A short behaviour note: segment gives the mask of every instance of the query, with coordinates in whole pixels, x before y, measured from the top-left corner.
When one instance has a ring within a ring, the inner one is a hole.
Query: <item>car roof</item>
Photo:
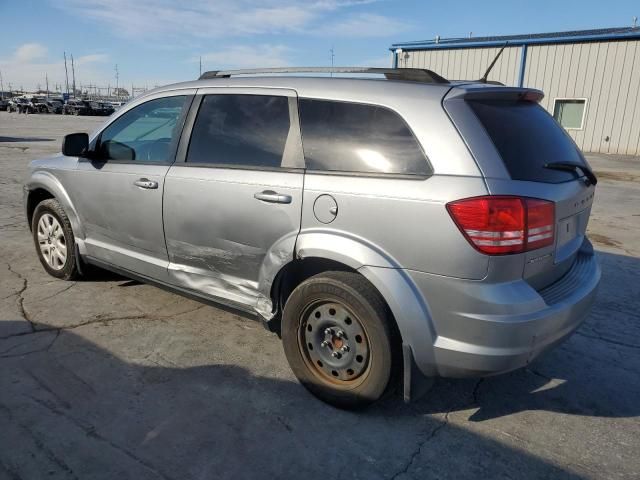
[[[427,83],[412,81],[382,79],[378,78],[346,77],[311,76],[239,76],[227,78],[223,77],[197,80],[166,85],[146,92],[143,96],[181,89],[199,89],[211,87],[285,89],[295,90],[300,97],[344,100],[355,100],[367,98],[377,101],[381,97],[415,95],[429,96],[438,101],[451,89],[454,84],[446,83]]]

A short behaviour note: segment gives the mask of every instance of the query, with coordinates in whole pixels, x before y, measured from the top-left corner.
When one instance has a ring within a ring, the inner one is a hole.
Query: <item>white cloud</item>
[[[4,59],[0,59],[0,70],[2,70],[4,87],[9,90],[9,84],[13,90],[23,88],[28,90],[35,89],[39,86],[44,89],[48,78],[50,90],[54,88],[56,84],[61,85],[66,85],[64,63],[62,58],[53,61],[48,54],[47,48],[37,43],[26,43],[16,48],[12,55]],[[108,60],[109,56],[104,53],[92,53],[74,59],[76,78],[76,85],[95,83],[104,84],[104,79],[114,76],[109,68],[106,73],[99,65]],[[70,58],[68,57],[69,82],[72,82],[73,74],[71,68]]]
[[[274,45],[264,44],[262,45],[253,45],[249,46],[239,45],[222,48],[214,52],[207,53],[202,55],[203,70],[214,70],[234,68],[256,68],[261,66],[268,67],[276,67],[289,65],[288,58],[293,50],[283,45]],[[198,58],[193,58],[192,61],[198,61]]]
[[[107,62],[110,58],[108,54],[100,53],[90,54],[81,56],[74,60],[75,64],[82,65],[93,63],[102,63]]]
[[[381,15],[366,13],[362,13],[349,16],[336,22],[330,22],[326,23],[320,28],[313,32],[319,35],[338,37],[389,37],[405,31],[410,28],[406,23],[404,24],[398,21]]]
[[[13,57],[15,62],[29,62],[36,59],[46,56],[47,52],[47,48],[41,44],[35,43],[26,43],[17,48],[15,52]]]
[[[83,19],[90,19],[108,27],[116,35],[134,38],[162,38],[166,40],[170,37],[172,41],[183,41],[192,38],[214,38],[287,33],[305,34],[318,33],[318,27],[329,20],[338,11],[375,3],[381,0],[319,0],[311,1],[289,0],[192,0],[188,2],[177,2],[170,0],[138,0],[134,3],[127,0],[64,0],[59,3],[66,12],[70,12]],[[381,32],[396,33],[399,23],[385,17],[371,14],[361,14],[327,27],[327,31],[334,35],[349,36],[382,36]]]

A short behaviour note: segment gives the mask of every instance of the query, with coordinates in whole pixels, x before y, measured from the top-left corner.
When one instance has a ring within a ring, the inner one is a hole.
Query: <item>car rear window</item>
[[[306,165],[310,170],[352,172],[357,173],[430,175],[430,167],[418,143],[406,123],[396,112],[381,106],[345,102],[309,99],[299,99],[299,107],[302,137]]]
[[[582,155],[573,141],[560,125],[537,103],[525,101],[486,101],[472,100],[469,104],[489,135],[500,155],[512,179],[517,180],[551,183],[559,183],[573,180],[577,177],[571,172],[544,168],[545,163],[558,162],[577,162],[586,165]]]

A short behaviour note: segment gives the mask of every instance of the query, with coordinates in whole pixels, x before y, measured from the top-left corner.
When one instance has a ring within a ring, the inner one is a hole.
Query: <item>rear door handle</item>
[[[260,192],[254,194],[254,198],[265,202],[274,203],[289,204],[293,201],[291,195],[282,194],[269,190],[264,191]]]
[[[158,182],[154,181],[151,181],[146,178],[141,178],[138,180],[134,181],[134,185],[145,189],[157,189],[158,187]]]

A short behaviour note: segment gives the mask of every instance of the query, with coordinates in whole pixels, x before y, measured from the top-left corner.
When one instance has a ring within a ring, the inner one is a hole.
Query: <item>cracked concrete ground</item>
[[[218,478],[358,478],[362,479],[459,478],[640,478],[640,282],[640,159],[606,157],[589,159],[601,176],[590,229],[603,267],[603,279],[596,306],[585,324],[570,340],[526,369],[486,380],[439,380],[426,398],[406,406],[395,396],[362,413],[341,412],[316,401],[295,381],[285,361],[279,340],[254,321],[110,274],[71,284],[48,277],[38,262],[22,212],[21,187],[29,160],[58,151],[62,134],[96,128],[101,119],[8,114],[0,112],[0,479],[149,478],[173,479]]]

